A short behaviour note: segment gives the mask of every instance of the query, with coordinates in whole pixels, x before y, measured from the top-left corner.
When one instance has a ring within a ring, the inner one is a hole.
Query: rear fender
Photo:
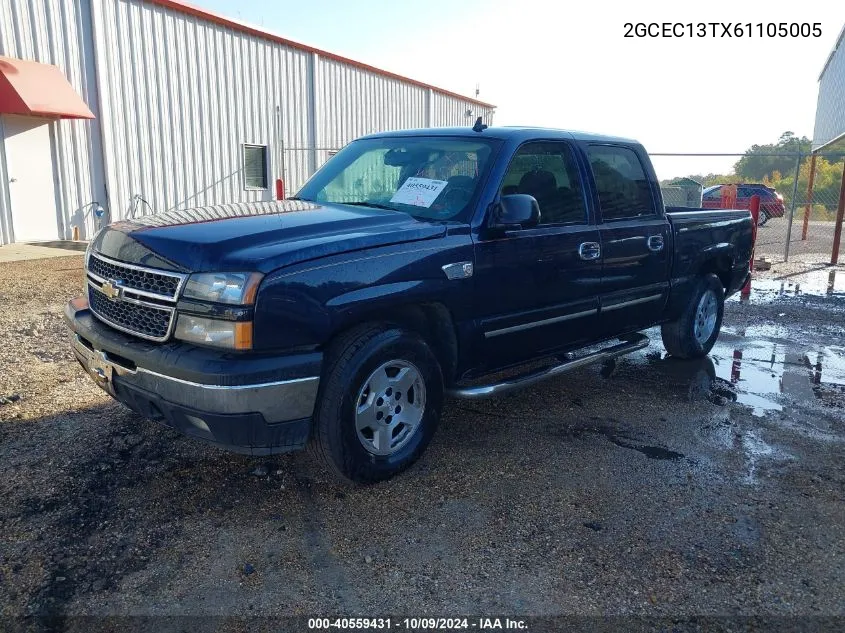
[[[667,307],[667,320],[673,320],[679,317],[688,303],[698,278],[708,273],[713,273],[718,276],[726,290],[730,287],[737,256],[735,247],[732,243],[722,242],[705,247],[698,254],[681,274],[673,277],[670,297]]]

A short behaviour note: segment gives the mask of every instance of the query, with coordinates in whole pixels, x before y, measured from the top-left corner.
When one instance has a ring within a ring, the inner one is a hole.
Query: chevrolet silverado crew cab
[[[752,246],[752,221],[748,211],[665,210],[653,168],[643,147],[632,140],[546,129],[484,127],[479,121],[474,128],[412,130],[369,135],[338,151],[290,200],[229,204],[163,213],[111,224],[95,235],[85,256],[86,292],[65,308],[75,356],[101,387],[137,413],[224,448],[259,456],[309,447],[338,475],[360,483],[384,479],[404,470],[421,455],[437,428],[445,396],[476,399],[527,385],[597,360],[615,357],[647,345],[642,330],[660,324],[667,352],[682,359],[707,355],[720,331],[724,300],[748,280]]]

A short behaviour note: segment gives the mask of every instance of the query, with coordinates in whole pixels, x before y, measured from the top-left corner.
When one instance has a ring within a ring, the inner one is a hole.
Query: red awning
[[[7,57],[0,57],[0,114],[14,114],[61,118],[94,119],[93,114],[57,66]]]

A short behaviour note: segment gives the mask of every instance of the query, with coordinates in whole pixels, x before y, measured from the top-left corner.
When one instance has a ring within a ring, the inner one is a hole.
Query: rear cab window
[[[627,147],[612,145],[588,145],[587,151],[594,179],[603,222],[658,215],[651,187],[651,183],[636,152]]]

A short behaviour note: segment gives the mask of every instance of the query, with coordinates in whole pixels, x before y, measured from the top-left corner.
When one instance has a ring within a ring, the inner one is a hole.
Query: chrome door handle
[[[647,245],[650,251],[655,252],[659,252],[663,250],[664,246],[664,239],[662,235],[654,235],[649,237],[647,241]]]
[[[595,242],[584,242],[579,245],[578,252],[580,259],[588,261],[598,259],[601,255],[601,247],[599,243]]]

